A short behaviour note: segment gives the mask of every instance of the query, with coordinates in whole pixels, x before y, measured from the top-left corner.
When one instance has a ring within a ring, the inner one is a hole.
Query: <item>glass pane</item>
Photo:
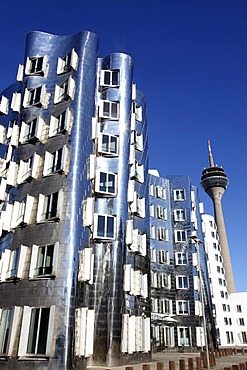
[[[112,194],[116,193],[115,192],[115,175],[113,174],[109,174],[108,177],[108,192]]]
[[[107,234],[106,236],[110,238],[113,238],[114,236],[114,218],[112,217],[107,217],[107,227],[106,234]]]
[[[109,137],[108,135],[104,135],[103,133],[102,138],[102,151],[107,152],[108,152],[109,148],[108,150]]]
[[[117,137],[111,137],[109,151],[110,153],[115,154],[117,153]]]
[[[112,103],[111,108],[111,117],[116,118],[118,117],[118,104],[116,103]]]
[[[109,117],[110,115],[110,103],[108,102],[103,102],[103,116]]]
[[[119,72],[117,71],[113,71],[112,74],[112,85],[119,85]]]
[[[7,352],[8,343],[10,332],[10,327],[12,319],[13,309],[4,309],[2,312],[2,314],[0,324],[0,353],[4,353],[3,354]]]
[[[107,190],[106,185],[107,177],[106,173],[101,172],[100,175],[100,179],[99,190],[103,192],[106,192]]]
[[[104,76],[104,84],[106,85],[110,85],[110,77],[111,73],[109,71],[105,71]]]
[[[100,237],[104,237],[105,235],[105,216],[98,216],[97,232],[97,236]]]
[[[46,344],[48,331],[49,317],[50,309],[48,308],[42,308],[41,311],[41,316],[40,321],[39,332],[38,341],[37,354],[45,354],[46,352]]]
[[[38,332],[38,328],[39,318],[40,309],[32,309],[30,323],[29,332],[27,349],[27,353],[30,353],[35,354],[36,352],[36,340]]]

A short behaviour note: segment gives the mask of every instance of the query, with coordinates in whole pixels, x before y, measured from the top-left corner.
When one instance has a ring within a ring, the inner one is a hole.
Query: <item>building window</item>
[[[40,307],[40,308],[24,306],[23,313],[23,317],[21,330],[20,337],[18,354],[19,356],[38,355],[43,355],[48,356],[50,355],[52,340],[54,318],[55,306],[47,307]]]
[[[72,70],[77,70],[78,65],[78,61],[79,59],[77,54],[73,48],[71,51],[62,58],[59,57],[58,60],[57,70],[57,74],[60,74],[68,72]]]
[[[177,265],[186,265],[188,264],[187,253],[181,252],[176,252],[175,255],[175,260]]]
[[[103,118],[114,119],[119,119],[119,115],[120,107],[119,102],[112,101],[108,101],[104,100],[105,101],[101,101],[101,104],[99,108],[99,117]]]
[[[29,278],[33,279],[34,278],[42,278],[52,277],[56,275],[58,256],[58,252],[59,242],[54,244],[46,245],[42,246],[32,245],[32,252],[31,261],[30,265]]]
[[[157,206],[156,212],[157,214],[157,218],[164,219],[162,220],[167,220],[167,209],[160,206]]]
[[[144,166],[136,161],[135,162],[135,163],[130,166],[130,178],[133,179],[134,179],[139,182],[142,183],[144,182]]]
[[[174,190],[174,200],[177,201],[184,201],[185,199],[185,190],[183,189],[178,189]]]
[[[218,261],[218,256],[219,255],[215,254],[215,260]]]
[[[19,140],[22,144],[36,142],[37,140],[41,140],[42,138],[44,123],[43,119],[39,116],[28,122],[22,122]]]
[[[186,327],[178,327],[178,345],[181,346],[189,346],[191,342],[190,335],[190,328]]]
[[[156,196],[157,198],[166,199],[166,189],[162,188],[162,186],[156,186]]]
[[[157,232],[158,230],[158,240],[167,241],[168,241],[168,229],[162,227],[158,227]]]
[[[18,174],[17,179],[17,184],[20,184],[26,181],[28,181],[32,179],[37,177],[37,172],[39,165],[40,156],[36,153],[34,153],[34,155],[30,158],[25,161],[21,160],[20,161]]]
[[[44,101],[45,93],[45,86],[43,85],[36,88],[26,89],[28,88],[26,88],[23,101],[23,107],[26,108],[30,107],[31,106],[42,106]]]
[[[226,331],[227,343],[228,345],[230,342],[230,335],[229,331]]]
[[[2,97],[0,99],[0,115],[3,114],[7,115],[8,114],[9,106],[9,101],[6,97],[2,95]]]
[[[170,260],[169,262],[169,252],[164,250],[159,250],[158,253],[159,259],[159,263],[162,264],[169,264]]]
[[[28,57],[26,63],[25,70],[25,74],[28,75],[43,75],[45,71],[47,64],[47,56],[43,56],[39,57]]]
[[[154,186],[155,185],[151,184],[149,186],[149,195],[152,196],[154,195]]]
[[[226,311],[226,304],[222,304],[223,311]]]
[[[220,278],[217,280],[219,281],[219,285],[223,286],[222,285],[222,279]]]
[[[241,332],[242,342],[242,343],[246,344],[247,342],[247,332]]]
[[[215,243],[213,243],[213,248],[216,249],[217,249],[217,244]]]
[[[102,86],[118,87],[119,85],[120,78],[119,74],[120,74],[119,70],[102,70],[101,73],[101,86]]]
[[[169,275],[165,273],[159,273],[161,274],[157,274],[157,287],[160,288],[165,288],[170,289],[171,284],[171,280],[170,275]]]
[[[106,134],[102,134],[99,136],[98,143],[98,151],[106,155],[113,156],[117,156],[118,154],[118,137],[116,136]]]
[[[179,289],[187,289],[189,288],[188,277],[189,276],[182,275],[180,276],[176,276],[176,288]]]
[[[220,273],[221,271],[220,266],[217,266],[217,272]]]
[[[73,117],[70,109],[68,107],[66,110],[61,113],[57,116],[55,116],[51,115],[50,121],[49,132],[49,137],[55,136],[56,135],[60,133],[65,133],[68,132],[69,134],[71,129]]]
[[[189,301],[182,300],[180,301],[175,302],[177,303],[177,314],[181,315],[185,315],[189,314]]]
[[[154,205],[150,205],[149,208],[150,217],[154,217],[155,216],[154,209]]]
[[[155,239],[156,236],[155,227],[153,224],[151,227],[150,225],[150,237],[151,239]]]
[[[228,318],[226,317],[224,317],[224,321],[225,325],[228,325]]]
[[[103,194],[115,196],[116,195],[117,175],[113,173],[109,173],[97,171],[96,173],[95,184],[95,189],[96,193],[101,193]]]
[[[27,194],[27,196],[21,201],[15,201],[14,203],[12,217],[11,224],[11,228],[14,228],[26,225],[31,223],[31,219],[33,207],[35,199],[35,198]]]
[[[179,221],[185,221],[186,219],[186,213],[185,209],[177,209],[175,210],[174,211],[174,220],[178,222]]]
[[[105,215],[95,214],[94,217],[94,238],[97,239],[114,239],[115,237],[115,217],[110,215]]]
[[[62,201],[62,195],[63,193],[61,189],[59,192],[57,192],[47,195],[40,194],[39,197],[38,205],[37,218],[37,222],[52,221],[57,221],[61,217]]]
[[[187,237],[186,232],[185,230],[175,230],[175,242],[185,242],[187,241]]]
[[[143,146],[143,136],[142,134],[138,134],[135,130],[131,132],[131,144],[133,144],[135,149],[141,151],[143,151],[144,147]]]
[[[244,320],[244,318],[239,318],[238,321],[238,325],[243,326],[245,325]]]
[[[44,177],[54,173],[60,172],[60,173],[64,172],[67,173],[67,167],[68,153],[68,149],[65,145],[64,147],[59,149],[52,153],[48,152],[45,153],[45,156],[43,173]]]
[[[0,309],[0,355],[9,356],[11,356],[13,351],[14,343],[16,338],[16,334],[19,322],[20,309],[21,308],[16,306],[11,308],[6,308]]]
[[[168,314],[171,312],[171,304],[172,302],[168,299],[158,299],[158,311],[159,313]]]
[[[220,291],[221,297],[224,298],[224,291]]]
[[[75,89],[75,80],[70,76],[67,80],[60,85],[56,85],[55,89],[54,100],[54,104],[60,103],[60,102],[74,99]]]
[[[242,308],[241,305],[236,305],[236,312],[242,312]]]

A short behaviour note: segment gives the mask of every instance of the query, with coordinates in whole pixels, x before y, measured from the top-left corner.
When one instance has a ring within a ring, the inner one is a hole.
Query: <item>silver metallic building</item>
[[[0,197],[0,258],[0,369],[58,369],[83,368],[86,363],[111,366],[127,362],[131,359],[150,359],[149,246],[149,217],[147,175],[148,161],[146,107],[145,98],[133,83],[133,64],[130,56],[117,52],[104,58],[98,58],[98,37],[94,34],[86,31],[72,36],[58,36],[40,32],[31,32],[27,37],[24,65],[19,65],[17,81],[0,94],[0,141],[2,145]]]

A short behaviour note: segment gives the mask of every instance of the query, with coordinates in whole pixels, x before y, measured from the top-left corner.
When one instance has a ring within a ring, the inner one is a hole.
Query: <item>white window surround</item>
[[[177,327],[178,335],[178,346],[189,346],[191,342],[191,332],[189,327]]]
[[[174,200],[177,201],[184,201],[185,199],[185,190],[183,189],[175,189],[173,192],[174,196]]]
[[[120,83],[120,71],[118,70],[101,70],[100,83],[101,86],[112,87],[118,87]]]
[[[90,284],[93,284],[93,275],[94,259],[93,248],[85,248],[81,251],[79,251],[79,266],[78,277],[78,281],[85,281]]]
[[[2,95],[0,98],[0,115],[3,114],[7,115],[8,114],[9,106],[9,101],[7,97],[6,99],[6,97]]]
[[[12,94],[11,107],[11,109],[15,112],[20,112],[21,100],[21,93],[16,92]]]
[[[117,175],[114,173],[109,172],[105,172],[98,170],[96,170],[95,183],[95,192],[103,195],[112,196],[116,196],[117,192]]]
[[[37,116],[37,117],[30,121],[26,122],[22,121],[19,139],[20,143],[23,144],[31,142],[34,142],[38,140],[41,141],[45,137],[48,126],[45,123],[41,116]]]
[[[67,109],[58,115],[56,116],[51,115],[50,119],[49,132],[49,137],[52,137],[60,133],[64,133],[68,132],[70,135],[72,125],[73,123],[73,116],[70,108],[67,108]]]
[[[173,313],[172,312],[172,300],[166,299],[162,298],[164,299],[158,299],[158,313],[169,314]]]
[[[187,241],[187,235],[186,230],[175,230],[175,242],[179,243],[183,243]]]
[[[170,263],[169,258],[169,252],[162,249],[158,251],[159,261],[160,264],[168,264]]]
[[[154,217],[155,215],[154,209],[154,205],[152,204],[150,204],[149,209],[150,217]]]
[[[46,195],[42,194],[39,194],[38,207],[36,221],[37,223],[51,221],[57,221],[61,218],[63,203],[63,191],[62,189],[57,192]]]
[[[189,287],[189,279],[187,275],[177,275],[176,278],[176,289],[188,289]]]
[[[94,326],[95,315],[94,310],[91,310],[85,307],[79,307],[81,308],[76,308],[75,313],[75,352],[76,356],[82,356],[86,358],[93,354],[94,332],[92,329]]]
[[[21,245],[21,246],[15,249],[16,250],[5,249],[3,253],[2,252],[1,265],[2,265],[1,272],[0,280],[1,282],[5,282],[15,280],[19,280],[23,278],[24,266],[26,258],[27,252],[28,247]]]
[[[162,207],[163,206],[158,205],[156,210],[157,212],[157,217],[160,219],[167,220],[167,209]]]
[[[158,273],[157,276],[157,287],[159,288],[163,288],[170,289],[171,285],[171,276],[169,274],[165,273]]]
[[[178,315],[188,315],[189,313],[189,301],[185,300],[177,300],[176,303],[176,311]]]
[[[135,120],[139,121],[140,123],[142,120],[142,106],[140,106],[135,103],[133,105],[133,111],[135,114]]]
[[[59,242],[53,244],[43,245],[39,246],[34,244],[32,246],[31,260],[30,265],[29,275],[29,279],[47,279],[54,278],[57,274],[58,261],[59,251]]]
[[[165,190],[162,186],[158,185],[157,187],[156,185],[156,197],[162,199],[166,199],[166,188]]]
[[[11,224],[11,228],[15,228],[19,226],[23,226],[31,223],[31,219],[35,198],[27,193],[27,196],[21,201],[15,201],[13,207],[12,219]]]
[[[74,99],[75,91],[75,81],[73,77],[71,75],[68,79],[61,84],[55,86],[54,103],[55,104],[57,104],[63,101],[72,100]]]
[[[119,138],[116,136],[105,133],[100,133],[98,139],[98,152],[108,156],[118,156],[118,142]]]
[[[188,256],[186,252],[176,252],[175,255],[175,261],[176,265],[187,265],[188,263]]]
[[[140,233],[138,229],[134,229],[132,235],[132,242],[130,246],[130,249],[134,252],[140,253],[141,255],[146,256],[147,252],[147,237],[145,233],[143,234]]]
[[[44,75],[47,68],[47,55],[43,56],[39,56],[31,57],[27,57],[25,68],[25,74],[28,75]]]
[[[34,153],[34,155],[25,161],[21,160],[20,159],[19,168],[17,179],[17,184],[20,184],[26,181],[28,181],[32,179],[33,178],[37,178],[38,168],[39,170],[39,164],[41,157],[36,153]]]
[[[143,151],[144,147],[143,142],[143,135],[138,133],[135,130],[131,132],[131,144],[133,144],[136,150],[141,151]]]
[[[104,119],[117,120],[119,119],[120,115],[120,103],[117,101],[115,101],[101,100],[99,106],[99,117]]]
[[[130,166],[130,178],[133,179],[134,179],[139,182],[142,183],[144,182],[144,165],[140,164],[136,161],[135,162],[135,163]]]
[[[18,67],[18,69],[16,79],[18,82],[22,82],[23,80],[24,70],[24,66],[23,64],[19,64]]]
[[[133,213],[137,216],[142,217],[140,218],[145,218],[145,198],[140,197],[138,193],[135,190],[134,193],[133,202],[130,203],[130,209],[131,213]]]
[[[116,217],[111,215],[105,214],[96,214],[98,213],[94,214],[94,220],[93,235],[94,239],[107,240],[114,240],[116,231],[115,232],[116,224]]]
[[[174,219],[176,222],[181,221],[185,221],[186,219],[186,210],[184,209],[175,209],[174,212]]]
[[[156,229],[154,225],[151,225],[150,228],[150,237],[151,239],[155,239],[156,237]]]
[[[23,315],[20,336],[18,352],[18,356],[23,357],[27,357],[35,355],[39,355],[39,357],[46,356],[50,356],[51,352],[53,335],[54,320],[55,314],[55,305],[48,307],[34,307],[24,306],[23,311]],[[33,322],[35,322],[35,326],[30,325]]]
[[[23,107],[26,108],[33,106],[43,106],[45,103],[45,98],[46,90],[45,85],[43,85],[33,88],[26,88],[25,90],[23,102]]]
[[[0,341],[0,356],[2,355],[6,356],[11,357],[14,348],[14,344],[16,337],[19,320],[21,309],[20,307],[14,306],[15,307],[7,308],[0,308],[0,334],[1,332]]]
[[[63,147],[51,153],[47,151],[45,153],[45,157],[43,171],[43,176],[47,176],[51,175],[55,173],[63,173],[67,174],[69,169],[69,165],[68,161],[69,155],[69,149],[68,149],[65,144]]]
[[[154,185],[153,184],[149,184],[149,195],[152,196],[154,195]]]
[[[60,74],[65,73],[72,70],[76,71],[78,67],[78,64],[79,60],[78,55],[75,50],[74,47],[71,51],[62,58],[60,56],[58,59],[57,70],[57,74]]]
[[[167,229],[163,227],[158,227],[157,230],[158,236],[158,240],[164,241],[168,241],[168,229]]]

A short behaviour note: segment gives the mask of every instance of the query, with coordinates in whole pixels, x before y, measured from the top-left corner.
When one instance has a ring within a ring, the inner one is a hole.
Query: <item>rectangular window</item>
[[[222,304],[222,307],[223,311],[226,311],[226,304]]]
[[[57,221],[61,217],[62,205],[62,197],[63,193],[61,189],[59,192],[54,193],[47,195],[40,194],[39,197],[38,205],[37,218],[37,222],[49,221],[49,220],[53,221]]]
[[[169,262],[169,252],[164,250],[159,250],[158,253],[159,263],[162,264],[169,264],[170,260]]]
[[[78,55],[73,48],[71,51],[62,58],[59,57],[58,59],[57,70],[57,74],[60,74],[68,72],[72,70],[77,70],[78,66],[78,62],[79,60]]]
[[[23,107],[26,108],[30,107],[31,106],[42,106],[44,102],[45,90],[45,86],[43,85],[36,88],[32,88],[30,89],[26,88],[23,101]]]
[[[171,304],[172,302],[168,299],[158,299],[158,313],[169,314],[171,311]]]
[[[65,146],[52,153],[48,152],[45,152],[45,156],[43,174],[45,176],[47,176],[51,174],[59,172],[62,173],[62,172],[67,173],[68,168],[67,164],[68,156],[68,148]]]
[[[47,56],[42,56],[38,57],[28,57],[26,63],[25,70],[25,74],[28,75],[44,75],[45,70],[47,66]]]
[[[95,184],[95,189],[96,193],[101,193],[109,196],[110,195],[115,196],[117,192],[116,190],[117,184],[117,175],[113,173],[109,173],[97,171],[96,173]]]
[[[140,106],[135,103],[133,103],[133,113],[135,113],[135,120],[139,121],[140,123],[142,120],[142,106]]]
[[[67,109],[58,115],[56,116],[51,115],[50,121],[49,132],[49,137],[52,137],[60,133],[66,133],[66,132],[70,133],[73,119],[72,113],[70,109],[68,107]]]
[[[94,238],[97,239],[114,239],[115,237],[115,217],[110,215],[105,215],[95,214],[94,217]]]
[[[136,161],[135,162],[135,163],[130,166],[130,178],[133,179],[134,179],[139,182],[142,183],[144,182],[144,166]]]
[[[99,117],[104,118],[111,119],[115,119],[113,120],[119,119],[119,115],[120,107],[119,102],[112,101],[108,101],[104,100],[105,101],[101,101],[101,104],[99,108]]]
[[[182,315],[188,315],[189,313],[189,301],[183,300],[179,301],[177,301],[177,314]]]
[[[149,209],[150,217],[154,217],[154,205],[150,205]]]
[[[8,114],[9,106],[9,101],[6,97],[2,95],[2,97],[0,99],[0,115],[3,114],[7,115]]]
[[[236,312],[242,312],[242,308],[241,305],[236,305]]]
[[[181,346],[189,346],[191,342],[190,335],[190,328],[186,327],[178,327],[178,345]]]
[[[247,342],[247,332],[241,332],[242,342],[242,343],[246,344]]]
[[[36,142],[38,140],[42,141],[41,140],[44,133],[45,124],[43,120],[40,116],[39,116],[28,122],[22,122],[20,133],[19,141],[23,144]]]
[[[120,78],[119,73],[120,73],[119,70],[102,70],[101,73],[101,86],[118,87],[119,85]]]
[[[154,186],[155,185],[151,184],[149,186],[149,195],[152,196],[154,195]]]
[[[71,75],[67,80],[60,85],[56,85],[55,89],[54,100],[54,104],[69,100],[73,100],[74,99],[75,91],[75,81],[73,77]]]
[[[166,189],[162,188],[162,186],[156,186],[156,196],[157,198],[166,199]]]
[[[188,277],[189,276],[182,275],[180,276],[176,276],[176,288],[179,289],[187,289],[189,288]]]
[[[113,156],[117,156],[118,154],[118,137],[116,136],[105,134],[100,134],[99,138],[98,139],[98,152],[102,153],[106,155]]]
[[[239,318],[238,321],[238,325],[243,326],[245,325],[244,320],[244,318]]]
[[[188,263],[187,253],[181,252],[176,252],[175,255],[176,264],[179,265],[187,265]]]
[[[58,259],[59,244],[58,242],[54,244],[45,245],[41,246],[33,245],[32,247],[32,251],[30,267],[29,276],[30,279],[37,278],[48,278],[56,276]]]
[[[24,306],[23,313],[23,317],[20,336],[19,347],[18,352],[18,356],[26,356],[41,355],[50,356],[52,341],[54,320],[55,306],[47,307],[34,307]]]
[[[175,230],[175,242],[185,242],[187,241],[187,237],[186,232],[185,230]]]
[[[160,206],[157,206],[157,217],[164,220],[167,220],[167,209]]]
[[[155,239],[156,235],[155,226],[153,225],[151,226],[150,227],[150,237],[151,239]]]
[[[178,189],[174,190],[174,200],[177,201],[184,201],[185,199],[185,190],[183,189]]]
[[[12,354],[15,338],[16,340],[16,333],[19,322],[20,308],[21,307],[14,307],[10,308],[6,308],[0,309],[0,355],[11,356]]]
[[[186,210],[184,209],[177,209],[175,210],[174,211],[174,219],[176,222],[181,221],[185,221],[186,219]]]
[[[131,144],[133,144],[135,149],[139,151],[143,151],[144,147],[143,146],[143,136],[142,134],[138,134],[135,130],[131,132]]]
[[[158,230],[158,240],[167,241],[168,241],[168,229],[162,227],[158,227],[157,232]]]
[[[170,289],[171,285],[171,279],[170,275],[169,275],[165,273],[159,273],[161,274],[157,274],[157,287],[160,288],[165,288]]]
[[[26,198],[21,201],[15,201],[14,203],[12,217],[11,224],[11,228],[14,228],[26,225],[31,223],[32,219],[31,219],[33,207],[35,199],[35,198],[27,194]]]

